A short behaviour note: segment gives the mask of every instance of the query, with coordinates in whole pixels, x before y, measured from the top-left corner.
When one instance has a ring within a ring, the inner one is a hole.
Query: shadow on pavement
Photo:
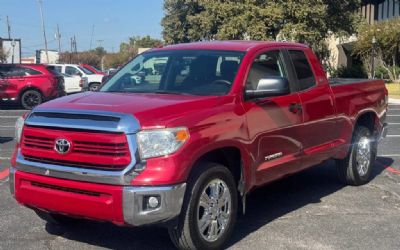
[[[14,140],[14,138],[12,137],[1,137],[0,135],[0,144],[3,144]]]
[[[228,244],[230,247],[261,227],[289,213],[309,204],[320,203],[322,198],[338,191],[345,186],[339,182],[336,176],[336,171],[333,160],[325,163],[264,187],[255,191],[248,196],[246,215],[240,216],[231,239]],[[76,241],[84,242],[91,245],[115,249],[130,249],[134,248],[141,249],[173,249],[174,247],[170,240],[166,229],[150,227],[134,228],[122,228],[107,223],[103,223],[84,221],[83,223],[73,227],[61,227],[46,223],[46,230],[51,234],[58,235],[65,238]],[[372,175],[372,179],[379,175],[385,169],[376,164]],[[394,160],[386,158],[379,158],[379,161],[385,160],[387,163]]]
[[[0,110],[19,110],[23,109],[20,105],[12,104],[8,104],[0,103]]]

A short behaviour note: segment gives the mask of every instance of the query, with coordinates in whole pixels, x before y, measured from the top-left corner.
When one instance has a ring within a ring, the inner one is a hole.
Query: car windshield
[[[82,71],[87,75],[90,75],[95,74],[93,72],[83,67],[78,66],[78,68]]]
[[[244,54],[244,52],[230,51],[202,50],[173,50],[169,51],[149,52],[138,56],[126,65],[107,81],[104,86],[99,90],[102,92],[119,92],[142,93],[165,93],[180,94],[203,95],[222,95],[228,93],[231,88]]]

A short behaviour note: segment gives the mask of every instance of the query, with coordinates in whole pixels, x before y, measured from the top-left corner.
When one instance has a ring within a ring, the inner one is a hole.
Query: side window
[[[9,77],[9,73],[11,69],[11,68],[12,67],[3,65],[1,66],[0,67],[0,75],[4,77]]]
[[[8,77],[21,77],[26,76],[25,70],[24,68],[12,66],[7,74]]]
[[[72,75],[70,76],[77,75],[80,73],[75,67],[70,66],[66,66],[65,73],[68,75]]]
[[[42,73],[36,70],[28,68],[24,68],[25,74],[27,76],[41,75]]]
[[[57,71],[58,73],[62,73],[62,66],[56,66],[54,67],[55,71]]]
[[[272,51],[266,52],[257,56],[251,66],[248,77],[246,81],[246,90],[257,90],[258,84],[260,80],[266,78],[271,77],[282,77],[287,78],[287,74],[284,65],[283,57],[281,52],[277,50],[278,51]]]
[[[306,56],[303,51],[294,50],[290,50],[289,53],[291,59],[298,79],[299,81],[299,86],[300,90],[304,90],[309,88],[315,86],[316,84],[315,78],[313,72]]]

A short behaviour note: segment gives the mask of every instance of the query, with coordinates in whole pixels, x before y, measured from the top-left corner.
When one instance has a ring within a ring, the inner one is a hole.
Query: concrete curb
[[[389,98],[389,104],[399,104],[400,106],[400,99],[397,99]]]

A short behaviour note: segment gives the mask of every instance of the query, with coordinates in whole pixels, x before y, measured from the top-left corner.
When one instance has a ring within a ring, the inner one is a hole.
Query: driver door
[[[249,138],[251,142],[252,152],[256,152],[254,156],[255,162],[254,169],[256,185],[261,185],[280,178],[285,175],[296,171],[301,165],[301,153],[302,147],[300,141],[299,127],[302,123],[302,116],[300,111],[296,109],[297,105],[301,103],[299,96],[292,85],[294,82],[286,66],[287,60],[281,50],[272,50],[259,53],[254,59],[248,74],[246,82],[246,90],[256,90],[260,80],[270,77],[278,77],[287,78],[291,86],[291,93],[281,96],[267,97],[245,100],[244,107],[247,118]]]

